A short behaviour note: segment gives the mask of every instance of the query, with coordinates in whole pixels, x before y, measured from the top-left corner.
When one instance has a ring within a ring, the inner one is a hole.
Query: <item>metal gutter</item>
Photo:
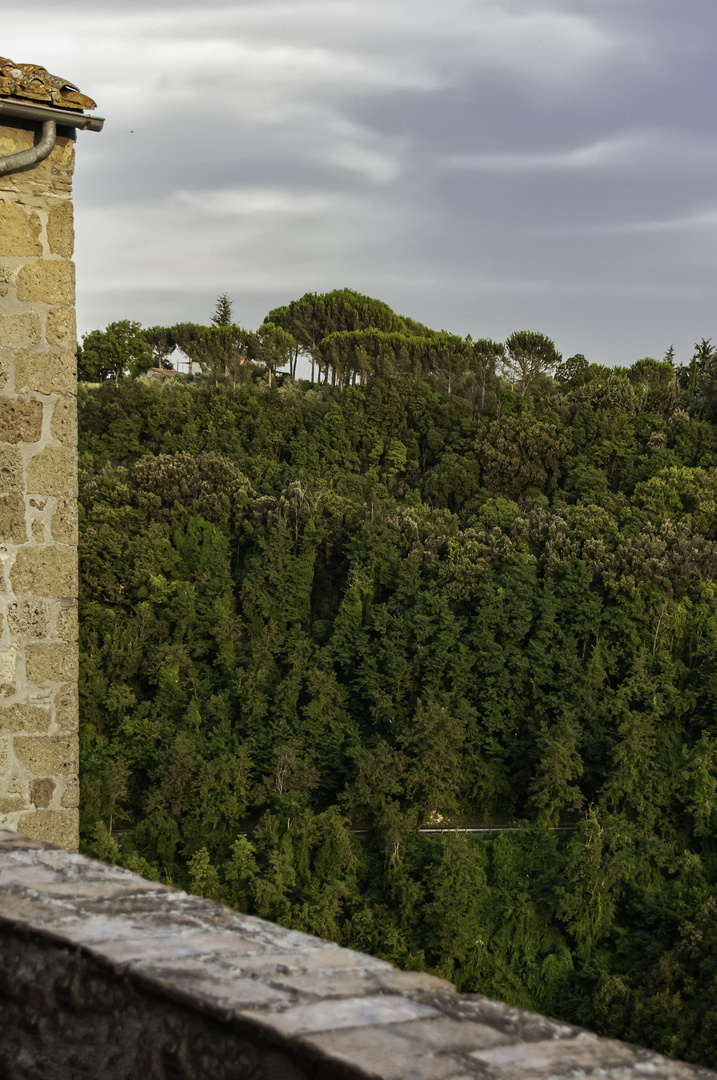
[[[105,119],[78,111],[63,109],[41,105],[0,97],[0,116],[5,115],[27,119],[42,123],[50,121],[62,127],[68,127],[98,132],[102,130]]]
[[[56,125],[54,121],[44,121],[42,129],[42,135],[39,142],[31,148],[0,158],[0,176],[19,171],[44,160],[50,155],[56,143]]]
[[[77,111],[67,110],[21,102],[14,99],[0,99],[0,119],[5,115],[42,123],[42,134],[38,143],[29,149],[0,158],[0,177],[32,166],[46,159],[51,153],[56,143],[57,133],[57,126],[94,131],[102,131],[104,119]]]

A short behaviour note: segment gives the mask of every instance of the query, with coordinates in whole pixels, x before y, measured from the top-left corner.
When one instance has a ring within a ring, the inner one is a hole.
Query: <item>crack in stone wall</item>
[[[73,207],[71,198],[74,161],[74,134],[60,129],[56,145],[48,160],[0,180],[0,826],[76,851],[78,842],[77,567],[77,481],[76,350]],[[0,129],[0,156],[31,148],[40,129],[30,122],[3,119]]]

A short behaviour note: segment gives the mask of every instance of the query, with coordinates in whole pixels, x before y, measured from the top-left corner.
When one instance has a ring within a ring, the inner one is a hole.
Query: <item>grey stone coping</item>
[[[305,1080],[337,1077],[382,1080],[502,1080],[595,1076],[605,1080],[717,1078],[717,1074],[475,995],[458,993],[450,983],[424,973],[402,972],[383,961],[146,880],[125,870],[0,830],[0,1076],[18,1080],[36,1076],[56,1080],[79,1076],[158,1080]]]

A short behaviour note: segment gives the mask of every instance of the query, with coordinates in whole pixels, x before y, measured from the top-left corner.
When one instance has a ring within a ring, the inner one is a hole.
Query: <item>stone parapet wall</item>
[[[75,850],[78,842],[77,711],[77,500],[76,351],[73,211],[71,193],[74,153],[73,133],[59,130],[57,143],[48,160],[0,180],[0,825]],[[0,128],[0,157],[32,147],[40,131],[33,123],[3,118]]]
[[[443,1080],[508,1080],[596,1076],[600,1080],[717,1080],[716,1074],[474,995],[460,994],[446,981],[421,973],[401,972],[385,962],[148,881],[135,874],[0,831],[0,1076],[9,1080],[70,1080],[82,1076],[114,1080]]]

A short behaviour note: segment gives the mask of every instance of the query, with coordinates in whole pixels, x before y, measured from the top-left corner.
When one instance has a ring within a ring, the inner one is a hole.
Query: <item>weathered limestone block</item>
[[[78,679],[78,658],[76,646],[71,641],[47,644],[35,644],[26,646],[26,677],[29,682],[42,686],[48,683],[66,682]]]
[[[79,633],[77,603],[75,601],[71,606],[60,610],[57,616],[56,625],[56,632],[63,642],[78,642]]]
[[[49,211],[47,223],[47,235],[50,252],[63,256],[68,259],[72,257],[74,246],[73,207],[70,201],[56,203]]]
[[[34,812],[22,814],[18,821],[18,831],[33,840],[47,841],[50,836],[50,842],[68,850],[76,850],[79,825],[79,818],[78,811],[73,809],[47,810],[35,808]]]
[[[76,393],[76,363],[75,354],[65,350],[35,351],[24,349],[17,352],[15,358],[15,389],[19,394],[33,391],[40,394],[58,394],[67,395]],[[0,324],[0,340],[2,340],[2,328]]]
[[[8,628],[13,636],[23,636],[28,639],[39,639],[47,637],[51,630],[51,621],[53,617],[50,602],[45,600],[35,598],[30,600],[16,601],[8,605],[7,614]]]
[[[75,312],[69,305],[50,309],[47,314],[45,335],[48,345],[73,352],[75,351],[77,338]]]
[[[9,696],[15,693],[18,674],[18,661],[20,658],[20,649],[17,643],[14,642],[1,648],[0,649],[0,694],[4,693]]]
[[[70,447],[49,445],[31,458],[27,466],[26,477],[26,489],[29,493],[56,496],[77,496],[77,455],[75,449]]]
[[[54,795],[56,788],[56,781],[51,777],[44,777],[40,778],[35,778],[30,785],[30,800],[37,809],[45,809],[49,807]]]
[[[31,350],[37,347],[42,341],[42,331],[39,312],[33,311],[8,314],[0,314],[0,342],[4,348],[15,350]]]
[[[0,206],[0,234],[2,238],[2,256],[42,256],[43,249],[39,239],[42,226],[37,211],[26,207],[18,202],[2,202]]]
[[[50,431],[51,437],[58,442],[74,448],[77,444],[77,407],[75,398],[57,398],[52,413]]]
[[[78,776],[70,775],[65,778],[65,785],[60,798],[60,804],[62,808],[68,808],[77,809],[79,806],[79,798],[80,792]]]
[[[18,794],[11,795],[0,796],[0,813],[5,814],[12,814],[24,809],[24,799]]]
[[[54,547],[43,547],[39,546],[19,548],[10,576],[13,592],[18,595],[29,594],[52,598],[73,597],[77,595],[77,551]]]
[[[77,749],[76,741],[68,736],[26,735],[15,735],[12,749],[19,764],[33,775],[42,777],[69,774],[76,775],[78,770]]]
[[[17,544],[23,544],[27,538],[26,512],[24,498],[18,493],[13,493],[0,497],[0,542],[11,542]]]
[[[0,733],[12,733],[16,732],[35,733],[47,732],[51,722],[51,713],[49,707],[44,707],[26,704],[20,704],[11,706],[0,707]]]
[[[14,444],[37,442],[41,437],[43,418],[43,406],[41,402],[31,398],[0,399],[0,441]]]
[[[77,499],[73,498],[57,498],[51,524],[52,537],[56,542],[64,544],[77,545],[78,514],[77,507]]]
[[[19,272],[17,278],[17,298],[21,301],[39,301],[50,305],[73,304],[75,292],[75,282],[74,263],[57,260],[38,260],[23,267]]]
[[[19,450],[8,445],[4,445],[0,441],[0,491],[7,492],[23,492],[24,488],[23,467],[23,461]]]
[[[60,732],[74,732],[77,728],[79,707],[78,702],[78,689],[76,684],[67,684],[59,689],[55,698],[55,723]]]

